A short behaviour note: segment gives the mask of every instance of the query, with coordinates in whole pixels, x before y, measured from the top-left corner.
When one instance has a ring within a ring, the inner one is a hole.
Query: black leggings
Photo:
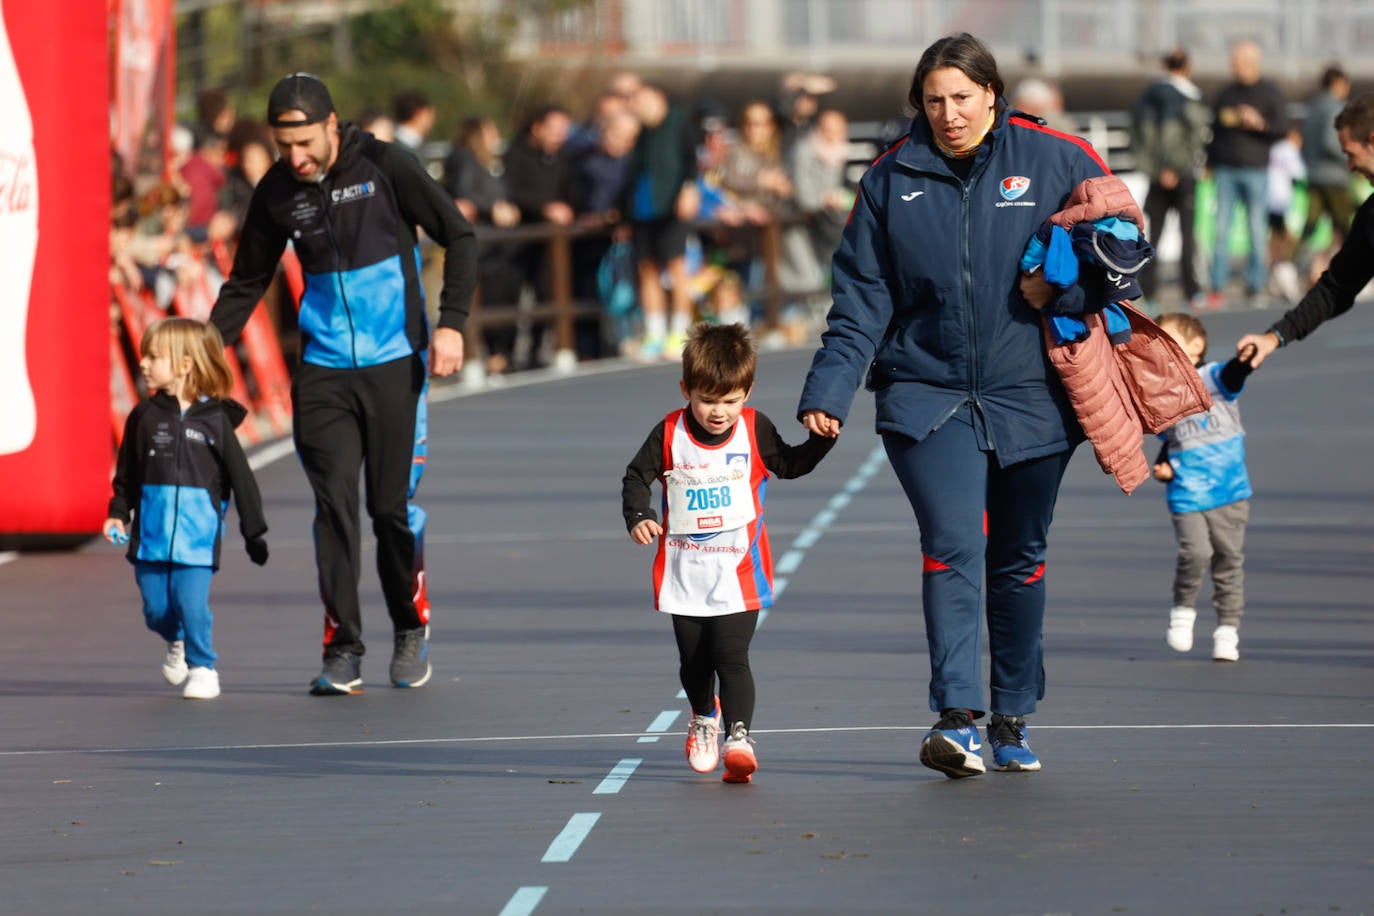
[[[703,617],[673,615],[673,625],[680,656],[680,680],[695,714],[712,715],[715,707],[715,680],[718,675],[724,727],[728,730],[733,723],[743,722],[746,728],[750,728],[755,702],[755,688],[748,656],[749,646],[757,626],[758,612],[746,611],[723,616]]]

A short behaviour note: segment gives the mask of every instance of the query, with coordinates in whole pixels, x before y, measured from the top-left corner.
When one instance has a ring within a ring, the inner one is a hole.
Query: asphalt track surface
[[[1051,539],[1046,695],[1029,734],[1044,771],[952,781],[916,763],[917,742],[931,723],[914,522],[872,433],[872,401],[863,392],[839,445],[812,476],[770,485],[767,509],[782,596],[754,639],[759,775],[746,787],[691,773],[683,758],[684,710],[669,623],[648,608],[651,549],[631,544],[618,517],[622,469],[652,425],[679,401],[673,366],[628,367],[482,392],[436,391],[422,504],[428,509],[435,679],[418,691],[388,687],[389,629],[371,567],[364,574],[367,692],[348,698],[308,697],[320,640],[305,481],[293,456],[258,455],[272,555],[264,570],[231,549],[212,593],[224,696],[212,702],[186,701],[160,680],[160,642],[143,628],[131,573],[119,550],[97,542],[75,552],[19,555],[0,566],[0,912],[16,914],[757,914],[1374,913],[1374,479],[1374,310],[1364,303],[1252,375],[1242,402],[1256,491],[1248,542],[1248,604],[1237,665],[1210,661],[1210,609],[1202,603],[1195,651],[1181,656],[1164,645],[1174,547],[1160,485],[1124,497],[1082,448],[1070,467]],[[809,352],[766,352],[752,403],[800,440],[791,418]],[[1211,316],[1214,355],[1276,314]]]

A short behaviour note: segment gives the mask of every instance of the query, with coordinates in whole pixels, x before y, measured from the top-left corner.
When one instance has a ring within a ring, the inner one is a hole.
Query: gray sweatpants
[[[1244,536],[1249,514],[1248,499],[1204,511],[1171,514],[1179,547],[1173,590],[1174,607],[1194,607],[1205,573],[1210,565],[1213,588],[1212,601],[1219,625],[1239,626],[1244,610]]]

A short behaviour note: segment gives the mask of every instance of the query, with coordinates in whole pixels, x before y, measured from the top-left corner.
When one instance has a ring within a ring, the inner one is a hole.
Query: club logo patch
[[[1024,176],[1008,176],[1001,180],[999,188],[1002,199],[1009,201],[1014,201],[1026,194],[1030,186],[1031,182],[1029,178]]]

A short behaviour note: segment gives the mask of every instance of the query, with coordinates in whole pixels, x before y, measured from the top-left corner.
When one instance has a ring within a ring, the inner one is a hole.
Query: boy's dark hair
[[[1203,344],[1203,350],[1199,358],[1199,364],[1205,360],[1208,338],[1205,326],[1199,318],[1192,314],[1184,312],[1171,312],[1160,315],[1155,322],[1166,330],[1171,323],[1178,329],[1180,336],[1187,340],[1201,340]]]
[[[747,330],[742,324],[714,325],[703,322],[694,327],[682,353],[683,384],[689,391],[718,397],[740,389],[747,391],[753,386],[756,367],[756,350]]]

